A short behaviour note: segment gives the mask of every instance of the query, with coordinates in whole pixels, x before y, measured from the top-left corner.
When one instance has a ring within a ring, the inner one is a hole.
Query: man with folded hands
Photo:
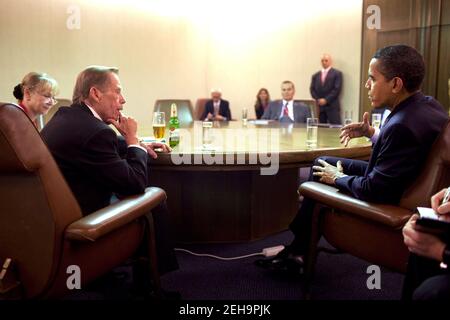
[[[69,107],[61,107],[42,131],[42,135],[81,208],[83,214],[87,215],[109,205],[113,196],[124,196],[142,193],[149,186],[148,175],[148,156],[156,158],[155,148],[162,148],[164,152],[170,152],[170,148],[163,144],[155,143],[146,145],[140,144],[137,134],[137,121],[120,113],[125,103],[117,68],[98,66],[92,66],[87,68],[78,75],[73,94],[73,104]],[[164,203],[151,211],[154,222],[158,268],[161,274],[177,269],[178,265],[173,248],[173,241],[170,233],[168,211]],[[146,274],[147,266],[135,266],[135,285],[149,284],[149,279],[141,277]],[[120,141],[110,124],[114,126],[124,138]],[[139,251],[145,252],[145,243]],[[140,288],[145,291],[152,288]]]

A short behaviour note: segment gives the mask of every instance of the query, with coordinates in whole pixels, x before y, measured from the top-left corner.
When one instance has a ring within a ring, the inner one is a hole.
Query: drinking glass
[[[242,120],[244,125],[248,124],[247,123],[247,116],[248,112],[247,108],[243,108],[245,109],[242,109]]]
[[[317,147],[318,126],[318,118],[307,118],[307,127],[306,144],[308,148],[313,148]]]
[[[153,117],[153,131],[154,137],[158,140],[160,140],[164,138],[165,132],[165,113],[163,112],[154,112]]]
[[[203,121],[202,126],[202,141],[203,147],[204,149],[208,149],[212,147],[213,137],[212,132],[213,122],[209,121]]]
[[[381,114],[377,113],[373,113],[375,114],[372,114],[372,127],[376,128],[380,128],[381,122]]]
[[[344,125],[347,125],[352,123],[353,122],[352,117],[353,119],[353,113],[354,112],[346,110],[348,111],[345,111]]]

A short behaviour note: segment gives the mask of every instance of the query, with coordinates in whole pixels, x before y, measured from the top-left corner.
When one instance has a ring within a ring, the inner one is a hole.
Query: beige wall
[[[60,82],[60,97],[70,98],[77,73],[86,66],[94,64],[119,66],[126,99],[125,112],[142,121],[149,121],[155,98],[189,98],[195,103],[196,98],[208,96],[212,87],[222,88],[224,98],[230,100],[233,116],[238,118],[243,107],[252,108],[257,90],[267,86],[273,98],[280,98],[280,82],[287,79],[295,82],[297,89],[296,99],[310,99],[309,88],[311,74],[320,68],[320,56],[324,51],[333,54],[336,67],[344,73],[344,89],[341,98],[343,109],[352,109],[356,118],[359,103],[362,6],[361,0],[330,1],[292,0],[267,1],[237,0],[127,0],[71,0],[0,0],[0,71],[0,101],[13,101],[12,89],[28,71],[44,71],[55,77]],[[80,8],[80,30],[69,30],[65,24],[72,15],[66,11],[72,3]]]

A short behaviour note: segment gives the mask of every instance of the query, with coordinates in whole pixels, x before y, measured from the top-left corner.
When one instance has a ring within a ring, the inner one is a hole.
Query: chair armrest
[[[65,231],[65,238],[69,240],[82,241],[94,241],[103,236],[123,226],[148,213],[159,204],[166,199],[166,195],[163,189],[155,187],[151,187],[146,189],[144,194],[128,197],[107,207],[101,209],[78,220],[70,224]]]
[[[344,211],[347,213],[359,216],[391,227],[395,229],[403,227],[413,213],[409,210],[398,206],[392,205],[366,202],[355,198],[338,190],[337,188],[317,182],[309,181],[304,183],[300,186],[299,191],[303,196],[314,200],[329,207]]]

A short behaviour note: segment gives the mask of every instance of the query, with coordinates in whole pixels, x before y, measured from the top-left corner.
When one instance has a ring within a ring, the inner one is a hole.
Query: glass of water
[[[248,124],[247,123],[247,115],[248,113],[247,108],[243,108],[245,109],[242,109],[242,120],[244,125]]]
[[[353,119],[353,112],[348,110],[346,111],[345,112],[344,125],[347,125],[352,123],[353,122],[352,117]]]
[[[315,148],[317,147],[318,127],[318,118],[307,118],[307,123],[306,142],[307,148]]]
[[[372,127],[376,128],[380,128],[381,122],[381,114],[377,113],[373,113],[375,114],[372,114]]]
[[[209,121],[203,121],[202,126],[202,143],[203,149],[208,149],[212,148],[213,138],[212,130],[213,124],[213,122]]]

